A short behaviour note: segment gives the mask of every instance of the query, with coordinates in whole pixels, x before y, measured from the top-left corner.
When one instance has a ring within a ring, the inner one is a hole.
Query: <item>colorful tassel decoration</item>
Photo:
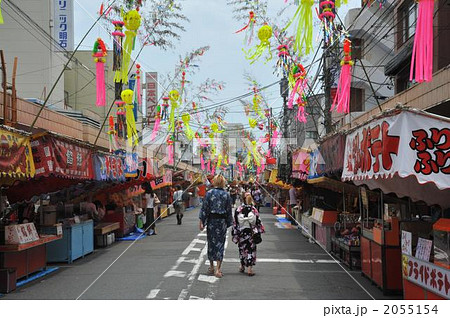
[[[125,103],[125,107],[126,111],[125,112],[127,127],[127,142],[129,147],[131,147],[138,144],[138,138],[135,119],[134,114],[133,96],[134,92],[129,89],[125,89],[127,90],[122,91],[121,96],[122,99]]]
[[[171,108],[169,120],[169,130],[170,132],[174,132],[175,130],[175,112],[178,107],[178,101],[180,97],[180,96],[177,90],[173,90],[169,92],[169,97],[171,105]]]
[[[161,107],[159,104],[156,108],[155,122],[153,128],[152,133],[150,139],[150,141],[153,141],[155,139],[159,129],[161,120]]]
[[[205,169],[205,162],[203,154],[203,152],[200,153],[201,168],[204,172]]]
[[[125,135],[124,130],[125,132],[125,110],[124,105],[126,104],[122,101],[116,101],[115,104],[117,107],[117,113],[116,111],[117,119],[117,127],[116,129],[118,137],[119,137],[123,138]]]
[[[96,64],[96,106],[105,106],[106,101],[105,80],[105,70],[104,65],[106,61],[107,51],[104,43],[101,38],[98,38],[94,45],[93,52],[94,61]]]
[[[168,119],[168,113],[169,101],[169,97],[163,97],[162,99],[163,101],[161,105],[162,106],[161,113],[161,120],[165,121],[166,120]]]
[[[261,43],[252,50],[252,48],[248,51],[243,50],[246,55],[247,59],[251,60],[250,64],[252,64],[258,60],[263,54],[267,49],[269,55],[266,60],[266,62],[270,60],[272,56],[269,39],[272,37],[272,27],[266,24],[265,24],[259,29],[258,33],[258,37]]]
[[[289,77],[290,81],[291,91],[290,96],[288,102],[288,108],[291,109],[293,108],[293,104],[296,96],[298,96],[296,100],[297,104],[302,101],[304,92],[307,86],[306,72],[302,64],[297,64],[293,69]]]
[[[324,36],[323,41],[324,39],[325,44],[329,46],[335,42],[335,40],[339,38],[338,32],[334,23],[335,15],[335,0],[327,0],[325,1],[321,0],[319,4],[320,12],[318,15],[321,22],[322,27],[320,28],[324,30]]]
[[[291,61],[290,56],[289,49],[287,45],[281,45],[277,47],[278,53],[277,69],[282,71],[283,76],[286,77],[288,76],[291,66]]]
[[[286,31],[289,26],[297,20],[297,30],[294,45],[293,47],[295,52],[299,55],[308,55],[312,49],[313,35],[313,12],[312,8],[314,4],[314,0],[301,0],[297,10],[292,19],[288,24],[282,31]]]
[[[115,99],[120,99],[120,95],[122,90],[122,79],[121,81],[122,72],[121,68],[122,68],[123,51],[122,48],[124,35],[123,31],[124,21],[113,21],[113,23],[115,30],[112,34],[113,38],[113,69],[114,73],[115,91]]]
[[[122,71],[121,80],[123,84],[128,84],[128,71],[129,65],[131,58],[131,53],[134,47],[134,42],[137,34],[137,30],[141,23],[141,17],[137,10],[131,10],[124,15],[124,25],[126,28],[125,34],[126,36],[125,41],[123,44],[123,53],[122,68],[121,66]]]
[[[414,43],[410,71],[410,80],[411,82],[414,78],[416,82],[428,82],[432,81],[433,61],[433,24],[434,0],[419,0],[417,23],[416,24],[416,31],[414,37]]]
[[[352,68],[353,62],[351,58],[351,43],[349,39],[344,39],[344,57],[341,63],[341,71],[336,94],[331,109],[332,110],[336,109],[337,113],[349,113],[350,99]]]

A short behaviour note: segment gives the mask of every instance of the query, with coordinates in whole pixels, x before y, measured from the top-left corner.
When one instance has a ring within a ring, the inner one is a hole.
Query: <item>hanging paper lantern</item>
[[[259,29],[258,33],[258,37],[261,43],[252,50],[251,48],[249,51],[245,52],[246,56],[247,59],[251,60],[251,64],[252,64],[260,58],[264,52],[265,51],[267,50],[269,55],[266,60],[266,62],[272,58],[272,56],[269,39],[272,37],[272,29],[273,28],[266,24]]]
[[[285,32],[292,23],[297,22],[297,28],[294,45],[293,47],[295,52],[300,55],[308,55],[312,49],[313,31],[313,12],[312,8],[314,4],[314,0],[301,0],[296,12],[291,20],[283,30]]]
[[[123,50],[122,73],[122,77],[121,79],[123,84],[128,84],[128,69],[131,58],[131,53],[134,48],[134,42],[137,34],[137,30],[141,23],[141,17],[137,10],[131,10],[124,15],[124,25],[127,30],[125,32],[126,37],[123,46]]]
[[[120,100],[120,94],[122,90],[122,65],[123,53],[122,46],[125,35],[123,32],[124,21],[113,21],[114,26],[115,30],[112,34],[113,38],[113,70],[115,73],[114,77],[115,87],[115,98]]]
[[[156,108],[155,121],[152,133],[150,139],[150,141],[153,141],[155,138],[158,132],[160,126],[161,118],[161,107],[159,104]]]
[[[180,96],[178,91],[177,90],[173,90],[169,92],[169,97],[171,105],[171,108],[169,122],[169,131],[174,132],[175,130],[175,112],[178,107],[178,101]]]
[[[294,99],[298,103],[302,101],[305,89],[307,88],[306,72],[302,64],[297,64],[293,69],[290,75],[289,80],[290,78],[291,91],[290,96],[288,102],[288,108],[291,109],[293,108]],[[297,99],[294,98],[297,96]]]
[[[104,66],[106,61],[107,51],[104,43],[101,38],[98,38],[94,44],[93,53],[94,61],[96,64],[96,106],[105,106],[106,101],[105,80],[105,70]]]
[[[415,35],[414,36],[414,43],[411,62],[410,73],[410,80],[411,82],[414,78],[416,82],[428,82],[432,81],[433,61],[433,24],[434,4],[434,0],[419,0],[418,13]]]
[[[138,138],[135,119],[134,114],[133,96],[134,92],[129,89],[125,89],[127,90],[122,91],[121,96],[122,100],[125,102],[127,131],[127,138],[128,146],[131,147],[138,144]]]
[[[341,63],[341,71],[336,94],[331,109],[332,110],[336,109],[338,113],[349,113],[350,97],[351,86],[352,68],[353,62],[351,59],[351,43],[349,39],[344,39],[344,57]]]
[[[256,20],[255,15],[253,11],[250,11],[249,14],[249,20],[247,24],[241,29],[235,32],[235,33],[239,33],[245,30],[247,30],[245,38],[245,42],[249,44],[247,45],[250,45],[253,37],[254,31],[254,27],[256,23]]]
[[[173,135],[169,135],[166,141],[167,143],[167,149],[168,162],[170,165],[174,165],[174,144]]]
[[[192,140],[194,136],[194,133],[189,124],[190,119],[190,115],[188,113],[184,113],[182,116],[182,120],[184,124],[185,130],[185,134],[188,140]]]

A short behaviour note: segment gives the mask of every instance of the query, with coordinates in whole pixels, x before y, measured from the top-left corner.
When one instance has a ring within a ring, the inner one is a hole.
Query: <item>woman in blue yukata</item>
[[[233,224],[232,209],[232,201],[228,192],[224,190],[226,183],[225,178],[221,175],[216,175],[212,181],[214,188],[207,192],[199,215],[200,220],[199,225],[200,231],[203,231],[204,227],[207,226],[208,257],[210,264],[208,271],[209,274],[213,274],[220,279],[223,275],[221,269],[221,264],[223,259],[227,228]],[[214,268],[214,260],[217,264],[217,269]]]
[[[241,273],[245,273],[245,267],[249,268],[247,272],[249,276],[255,276],[252,267],[256,265],[256,252],[258,241],[255,240],[255,235],[258,234],[260,235],[265,232],[264,227],[260,220],[258,211],[252,197],[249,193],[245,198],[244,204],[237,208],[234,214],[234,222],[232,230],[233,242],[238,245],[240,261],[241,264],[239,270]]]

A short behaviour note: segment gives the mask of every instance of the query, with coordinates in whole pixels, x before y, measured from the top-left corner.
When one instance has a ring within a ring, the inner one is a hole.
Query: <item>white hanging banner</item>
[[[399,111],[390,116],[375,120],[361,127],[347,135],[342,180],[351,180],[358,184],[365,184],[372,188],[381,188],[385,193],[393,192],[400,196],[408,196],[415,200],[422,200],[431,204],[450,205],[449,201],[444,198],[431,197],[428,190],[432,190],[438,194],[450,193],[450,121],[430,114],[425,115],[415,111]],[[399,179],[407,179],[407,184]]]

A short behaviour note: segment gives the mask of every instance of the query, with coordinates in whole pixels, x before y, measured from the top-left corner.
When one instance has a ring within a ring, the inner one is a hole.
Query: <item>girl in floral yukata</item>
[[[260,220],[258,211],[255,207],[252,197],[249,193],[245,198],[245,203],[236,209],[234,216],[234,222],[232,230],[233,242],[238,245],[239,251],[239,255],[241,264],[239,270],[243,274],[246,266],[248,269],[248,276],[255,276],[252,268],[256,263],[256,244],[253,238],[253,234],[260,233],[264,233],[265,229]]]
[[[224,177],[218,174],[212,181],[214,188],[207,192],[199,215],[200,220],[199,225],[200,231],[203,231],[204,227],[207,226],[208,258],[210,262],[210,266],[208,270],[208,274],[215,274],[216,277],[220,278],[224,275],[221,270],[221,264],[223,259],[227,228],[233,224],[232,209],[232,201],[228,192],[224,190],[226,185],[226,181]],[[214,261],[217,261],[217,269],[214,268]]]

